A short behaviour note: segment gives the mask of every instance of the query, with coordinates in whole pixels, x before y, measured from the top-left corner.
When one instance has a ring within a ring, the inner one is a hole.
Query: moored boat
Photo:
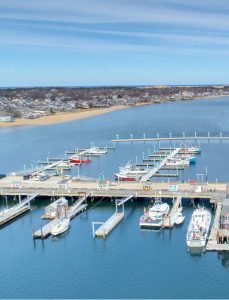
[[[188,228],[187,232],[186,239],[187,246],[191,249],[200,249],[200,250],[204,248],[206,244],[209,232],[211,220],[211,212],[203,207],[199,207],[194,210]]]
[[[163,203],[161,199],[157,199],[153,205],[153,206],[148,209],[140,219],[140,227],[143,229],[160,229],[162,225],[163,219],[163,218],[167,216],[170,210],[170,208],[168,204],[167,203]]]
[[[183,212],[178,212],[175,219],[175,224],[178,225],[182,224],[184,222],[185,218],[185,216],[181,213]]]
[[[69,157],[69,162],[73,164],[85,164],[90,162],[91,161],[90,159],[86,157],[75,156],[70,158]]]
[[[70,223],[70,218],[64,218],[62,221],[52,228],[51,233],[54,237],[55,236],[59,235],[67,231],[69,227]]]

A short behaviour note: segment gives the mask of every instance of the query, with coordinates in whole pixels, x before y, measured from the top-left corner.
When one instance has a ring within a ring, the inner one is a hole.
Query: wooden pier
[[[217,206],[213,223],[210,234],[208,240],[206,248],[207,251],[229,251],[229,244],[219,244],[219,240],[218,242],[219,237],[220,215],[221,217],[222,205],[223,204],[220,200],[217,204]]]
[[[167,216],[163,219],[162,228],[172,228],[174,226],[178,210],[179,206],[180,208],[182,198],[183,197],[179,196],[178,197],[174,199],[173,205],[168,215],[169,216]]]

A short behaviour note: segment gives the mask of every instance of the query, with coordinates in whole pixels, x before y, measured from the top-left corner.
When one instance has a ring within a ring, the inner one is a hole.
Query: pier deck
[[[15,209],[14,207],[9,209],[9,210],[2,211],[0,214],[0,226],[3,226],[17,218],[21,215],[25,213],[30,210],[30,206],[29,205],[25,205],[21,207]]]
[[[206,250],[211,251],[218,251],[229,250],[229,244],[218,244],[217,238],[217,234],[219,231],[220,219],[222,207],[222,202],[218,202],[217,206],[213,223],[209,237],[206,248]]]
[[[170,212],[168,216],[164,218],[162,226],[164,228],[172,228],[174,226],[177,212],[179,207],[181,203],[182,198],[181,196],[177,196],[179,197],[175,198],[172,208],[170,211]]]

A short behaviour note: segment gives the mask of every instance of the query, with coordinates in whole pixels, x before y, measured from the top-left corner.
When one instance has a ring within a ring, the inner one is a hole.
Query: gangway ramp
[[[128,201],[132,199],[134,196],[135,195],[131,195],[127,197],[119,200],[116,200],[117,204],[117,206],[120,206],[124,204]]]
[[[0,226],[3,226],[17,218],[21,215],[30,210],[30,201],[31,201],[36,198],[39,194],[37,193],[33,193],[35,194],[28,195],[22,202],[21,199],[21,195],[19,195],[19,204],[14,205],[13,207],[4,209],[1,211],[0,212]]]
[[[173,205],[171,209],[169,214],[163,219],[162,227],[165,228],[172,228],[174,225],[176,218],[178,210],[178,209],[180,206],[182,198],[183,197],[179,196],[177,197],[176,197],[173,203]]]

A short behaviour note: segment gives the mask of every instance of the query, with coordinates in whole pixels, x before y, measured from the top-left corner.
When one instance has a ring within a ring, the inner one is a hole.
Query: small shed
[[[68,200],[63,197],[62,197],[57,200],[53,202],[52,203],[45,207],[45,213],[44,217],[50,219],[55,218],[59,213],[59,215],[64,214],[68,207]]]
[[[228,200],[227,198],[223,200],[223,202],[221,214],[221,229],[229,229],[229,198]]]

